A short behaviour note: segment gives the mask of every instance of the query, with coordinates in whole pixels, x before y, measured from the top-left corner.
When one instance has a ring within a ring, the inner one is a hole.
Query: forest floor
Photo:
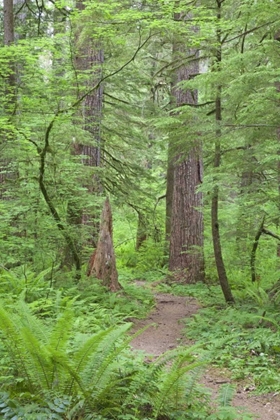
[[[187,318],[195,314],[200,308],[199,303],[193,298],[189,298],[165,294],[155,293],[156,305],[154,309],[145,320],[137,320],[134,325],[133,333],[147,325],[153,324],[150,328],[146,329],[143,333],[132,340],[131,344],[134,349],[144,351],[151,358],[158,356],[164,352],[174,348],[180,344],[189,345],[193,345],[194,343],[185,339],[183,335],[184,321]],[[266,420],[280,420],[280,395],[271,394],[259,395],[255,395],[244,387],[244,384],[237,382],[237,383],[230,379],[230,372],[213,366],[207,366],[201,378],[201,383],[211,390],[213,402],[222,384],[229,383],[235,384],[237,391],[232,401],[233,406],[243,408],[243,412],[251,413],[253,419]],[[141,282],[137,282],[141,287]]]

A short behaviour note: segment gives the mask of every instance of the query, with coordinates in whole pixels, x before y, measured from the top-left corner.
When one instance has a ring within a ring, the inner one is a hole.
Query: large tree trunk
[[[13,6],[13,0],[4,0],[4,45],[8,46],[14,42],[14,27]]]
[[[11,178],[14,178],[14,172],[12,169],[12,159],[4,156],[9,156],[9,145],[13,140],[14,134],[12,130],[2,130],[2,134],[0,139],[1,149],[0,172],[0,195],[1,199],[6,199],[9,197],[5,194],[6,190],[6,181]],[[3,101],[5,116],[10,120],[12,119],[15,108],[15,86],[16,82],[15,75],[15,64],[13,60],[10,60],[9,64],[8,73],[4,75],[5,88]],[[4,0],[3,8],[4,14],[3,27],[4,25],[4,45],[8,47],[13,44],[15,36],[14,33],[14,23],[13,0]]]
[[[88,271],[88,276],[93,276],[97,278],[102,280],[103,285],[112,291],[118,291],[121,287],[118,281],[118,273],[117,273],[115,256],[113,244],[113,233],[112,216],[110,204],[108,197],[105,201],[101,218],[100,230],[99,237],[96,250],[94,252],[89,262]]]
[[[73,146],[73,154],[80,156],[81,162],[85,167],[99,167],[101,164],[101,126],[103,95],[103,84],[86,95],[81,104],[77,117],[78,124],[82,120],[82,127],[89,135],[90,140],[87,145],[82,139],[77,138]],[[81,27],[76,28],[76,56],[75,63],[77,74],[82,79],[87,74],[86,80],[80,82],[82,88],[79,96],[83,97],[85,89],[89,91],[95,86],[102,76],[102,65],[104,61],[104,55],[99,43],[88,37],[84,40],[80,32]],[[75,197],[68,204],[68,215],[67,219],[69,224],[77,228],[86,227],[86,229],[80,230],[77,242],[80,255],[85,244],[93,249],[97,246],[99,221],[93,211],[81,207],[79,200]],[[87,171],[83,185],[87,190],[89,194],[99,194],[102,190],[101,182],[97,175],[91,175],[91,178],[88,177]],[[68,266],[72,265],[71,258],[69,261],[69,254],[66,248],[64,264]],[[85,7],[83,0],[77,1],[77,9],[82,12]]]
[[[202,204],[202,194],[197,192],[197,187],[200,182],[199,174],[200,154],[200,147],[190,152],[187,159],[182,162],[175,165],[171,223],[169,269],[177,274],[180,279],[188,283],[204,280],[204,267],[202,250],[203,244],[203,216],[200,208]]]
[[[190,283],[204,280],[203,235],[202,194],[196,190],[202,181],[202,152],[199,138],[186,138],[186,144],[176,145],[176,152],[174,153],[175,146],[171,143],[169,147],[169,162],[167,178],[167,204],[166,239],[170,239],[169,254],[169,269],[173,272],[176,279],[188,283]],[[197,91],[184,90],[178,87],[178,83],[185,80],[188,80],[199,73],[198,59],[187,65],[183,65],[176,71],[173,90],[174,101],[178,107],[184,104],[188,104],[192,105],[197,103]],[[180,45],[174,43],[173,52],[174,58],[185,57],[187,53],[194,56],[198,55],[193,51],[187,51]],[[187,158],[183,150],[189,149]],[[170,234],[168,231],[170,227]]]

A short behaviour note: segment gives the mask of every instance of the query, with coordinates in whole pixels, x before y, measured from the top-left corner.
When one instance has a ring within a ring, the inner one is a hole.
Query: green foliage
[[[1,383],[2,388],[0,411],[7,419],[23,417],[27,419],[40,418],[58,419],[63,418],[75,419],[77,415],[90,419],[126,419],[130,417],[136,419],[145,419],[147,415],[152,419],[175,412],[180,419],[197,418],[203,412],[207,415],[207,404],[202,411],[200,405],[201,398],[205,398],[204,393],[196,385],[198,369],[203,363],[193,356],[191,348],[187,349],[182,348],[165,354],[149,364],[144,363],[143,357],[132,357],[127,345],[133,337],[127,337],[126,333],[131,324],[115,325],[91,336],[74,334],[74,326],[73,308],[69,305],[59,315],[55,321],[51,323],[40,320],[33,315],[26,304],[22,301],[6,310],[1,305],[0,322],[1,353],[4,358],[6,370],[13,379],[2,374]]]
[[[52,275],[55,267],[51,267],[37,274],[32,271],[26,266],[22,266],[14,270],[8,270],[2,269],[0,275],[0,293],[3,297],[9,293],[10,297],[17,298],[21,295],[24,296],[25,301],[29,301],[30,302],[39,298],[40,297],[46,297],[47,293],[50,291],[50,287],[52,282]],[[50,280],[45,280],[47,276]]]
[[[212,350],[215,363],[219,366],[227,367],[235,379],[247,381],[247,385],[253,386],[259,391],[266,392],[270,391],[279,392],[279,372],[280,361],[279,357],[280,339],[278,324],[279,313],[270,301],[268,305],[268,294],[262,290],[259,295],[253,289],[249,296],[254,298],[245,304],[228,307],[222,302],[218,303],[215,294],[210,295],[206,290],[207,301],[198,287],[199,298],[208,306],[194,315],[187,323],[187,331],[188,337],[192,338],[202,345],[205,350]],[[192,292],[195,296],[195,286],[191,286]],[[217,291],[222,294],[216,286]],[[266,316],[263,315],[266,310]]]
[[[4,390],[1,409],[4,418],[88,418],[101,419],[112,418],[127,419],[167,416],[175,419],[208,418],[199,405],[205,396],[192,384],[184,388],[183,377],[194,363],[188,353],[174,355],[173,364],[169,365],[169,357],[148,367],[139,359],[135,365],[125,347],[127,343],[124,321],[132,317],[143,317],[154,304],[151,292],[127,282],[136,278],[150,282],[160,280],[167,275],[164,237],[167,143],[171,142],[186,155],[199,136],[204,149],[205,176],[200,189],[204,194],[205,259],[207,286],[200,284],[188,287],[162,282],[157,287],[161,291],[198,297],[208,307],[195,316],[189,326],[189,334],[194,338],[200,337],[203,349],[212,350],[217,364],[229,367],[237,378],[250,378],[259,389],[279,392],[279,336],[278,291],[271,297],[270,289],[278,280],[279,266],[275,238],[262,235],[259,242],[256,265],[258,283],[255,287],[250,284],[250,254],[260,217],[266,216],[266,227],[279,235],[279,43],[276,39],[279,24],[275,17],[279,11],[278,1],[246,2],[221,2],[221,17],[217,20],[216,9],[210,1],[183,5],[176,1],[131,3],[106,0],[86,2],[79,8],[68,1],[24,3],[15,14],[16,43],[1,47],[0,74],[1,111],[0,238],[1,270],[0,275],[1,315],[1,383]],[[122,291],[112,295],[96,281],[86,279],[83,274],[78,286],[74,284],[66,237],[72,240],[83,263],[87,262],[96,238],[102,195],[101,190],[112,195],[114,207],[114,237]],[[214,178],[219,188],[219,222],[223,255],[229,279],[238,303],[234,308],[226,308],[218,286],[211,239],[210,200]],[[194,49],[199,52],[202,73],[179,85],[181,90],[198,90],[198,106],[174,108],[170,94],[173,88],[174,72],[182,66],[192,65]],[[221,133],[221,166],[213,170],[213,143],[217,135],[214,114],[217,88],[221,95],[222,108]],[[236,418],[227,403],[231,389],[224,389],[223,407],[209,418],[222,419]],[[79,149],[82,145],[100,154],[100,167],[92,166]],[[137,223],[143,216],[146,239],[136,252]],[[102,115],[95,116],[95,106],[88,110],[100,86]],[[174,46],[187,45],[188,50],[174,62],[172,58]],[[40,187],[42,177],[51,203],[58,217],[54,217]],[[15,98],[7,93],[15,69]],[[215,54],[220,46],[222,59],[219,68],[215,62]],[[174,13],[183,14],[193,19],[174,19]],[[223,44],[217,45],[217,33],[222,32]],[[184,391],[190,402],[181,405]],[[93,61],[100,52],[105,62]],[[91,120],[83,117],[92,110]],[[83,67],[76,62],[82,56]]]

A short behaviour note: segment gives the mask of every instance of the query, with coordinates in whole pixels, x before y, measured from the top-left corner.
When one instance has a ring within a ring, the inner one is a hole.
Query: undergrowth
[[[48,270],[38,275],[25,271],[16,270],[8,273],[3,272],[0,287],[0,414],[2,419],[19,420],[43,420],[56,419],[79,420],[228,420],[239,418],[227,399],[230,390],[221,390],[221,404],[216,408],[211,407],[209,392],[198,384],[202,368],[209,360],[209,352],[203,352],[198,358],[197,350],[182,347],[168,352],[148,363],[143,354],[134,352],[128,347],[133,336],[128,334],[131,324],[128,320],[137,317],[144,317],[155,303],[151,291],[121,277],[122,290],[117,293],[110,293],[96,280],[83,279],[78,286],[67,278],[51,278]]]
[[[5,309],[3,300],[0,306],[0,348],[2,369],[1,380],[0,411],[3,419],[84,419],[99,420],[175,419],[179,420],[212,418],[207,393],[198,386],[197,377],[204,360],[195,357],[191,348],[180,348],[166,353],[150,363],[146,363],[143,355],[134,353],[133,357],[128,345],[133,337],[126,334],[132,324],[124,323],[100,330],[97,334],[75,334],[75,325],[74,309],[70,303],[66,306],[51,324],[35,316],[26,303],[21,300]]]
[[[279,324],[280,320],[279,303],[279,294],[275,293],[273,297],[259,285],[250,284],[245,288],[235,290],[237,303],[233,306],[228,306],[224,301],[220,287],[199,283],[194,285],[160,284],[159,289],[163,291],[179,295],[190,296],[197,298],[202,308],[190,318],[186,320],[186,333],[189,338],[194,340],[201,345],[200,353],[212,351],[212,363],[220,367],[228,368],[231,373],[233,379],[242,381],[243,387],[260,392],[280,392],[280,333]]]

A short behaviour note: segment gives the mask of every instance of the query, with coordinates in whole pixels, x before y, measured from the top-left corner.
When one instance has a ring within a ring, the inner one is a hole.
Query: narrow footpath
[[[180,344],[190,345],[183,336],[184,319],[193,316],[199,309],[199,305],[195,299],[165,294],[155,294],[156,303],[156,307],[145,320],[137,320],[133,328],[133,333],[150,324],[151,326],[131,342],[132,348],[143,351],[150,357],[154,357],[158,356],[166,351],[174,348]],[[212,390],[213,401],[218,393],[220,385],[227,383],[235,383],[237,386],[237,391],[233,400],[233,405],[237,407],[244,407],[245,411],[252,413],[253,420],[280,420],[280,395],[269,394],[258,396],[252,395],[249,390],[243,388],[240,384],[233,382],[230,378],[230,373],[211,366],[206,367],[201,379],[201,383]]]

